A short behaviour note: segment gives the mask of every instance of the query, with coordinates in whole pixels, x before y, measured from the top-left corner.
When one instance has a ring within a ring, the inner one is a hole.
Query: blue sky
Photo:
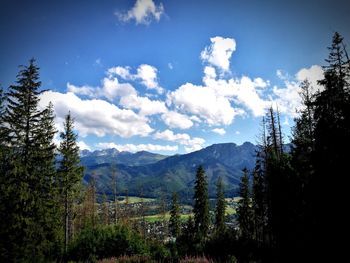
[[[260,121],[266,107],[278,105],[282,115],[283,128],[288,139],[296,108],[300,107],[298,83],[305,78],[309,78],[317,90],[317,79],[322,78],[322,68],[333,33],[338,30],[349,44],[350,36],[350,5],[344,1],[246,1],[165,1],[145,0],[65,1],[1,0],[0,5],[0,83],[5,88],[14,82],[18,71],[18,65],[27,64],[31,57],[36,58],[39,66],[43,88],[52,90],[42,95],[40,106],[44,107],[50,101],[54,102],[57,128],[61,129],[64,115],[70,110],[75,119],[81,148],[98,149],[109,147],[132,151],[145,150],[168,154],[191,152],[214,143],[233,142],[240,144],[246,141],[256,142]]]

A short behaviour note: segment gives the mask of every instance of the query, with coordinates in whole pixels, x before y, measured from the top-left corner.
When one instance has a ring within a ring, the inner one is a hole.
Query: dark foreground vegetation
[[[34,60],[20,70],[15,84],[0,92],[0,262],[7,262],[178,262],[337,262],[346,255],[345,240],[348,221],[347,187],[345,180],[348,169],[350,134],[350,62],[342,37],[335,32],[324,70],[324,77],[319,82],[323,89],[315,92],[307,80],[301,83],[303,107],[294,123],[291,153],[284,152],[278,109],[270,108],[262,121],[256,165],[252,171],[243,170],[239,194],[241,198],[238,205],[236,220],[228,220],[225,214],[224,184],[219,178],[216,188],[217,195],[215,209],[210,209],[207,179],[203,167],[198,167],[194,189],[193,214],[184,222],[180,217],[180,205],[175,192],[171,201],[160,202],[160,209],[165,218],[151,231],[146,222],[143,201],[137,208],[140,214],[132,216],[127,211],[127,204],[121,208],[114,191],[111,203],[105,199],[96,204],[96,183],[92,177],[88,187],[82,187],[83,168],[80,164],[77,136],[74,131],[74,120],[67,114],[60,137],[61,141],[58,149],[53,142],[55,133],[53,106],[49,104],[45,109],[39,108],[40,91],[39,70]],[[166,220],[167,203],[170,203],[170,219]],[[115,173],[114,190],[117,183]]]

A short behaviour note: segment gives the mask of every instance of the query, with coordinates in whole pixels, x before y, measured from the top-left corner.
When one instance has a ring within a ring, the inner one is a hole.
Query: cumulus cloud
[[[212,131],[220,135],[223,135],[227,132],[222,128],[214,128],[216,129],[212,129]]]
[[[157,79],[157,70],[155,67],[145,64],[143,64],[139,66],[137,70],[137,75],[136,77],[140,79],[142,84],[146,86],[147,89],[154,89],[160,94],[164,93],[163,92],[163,90],[159,85]]]
[[[176,134],[172,131],[168,129],[166,131],[160,132],[155,133],[153,137],[156,139],[159,139],[178,143],[185,146],[186,153],[187,152],[189,152],[197,150],[202,149],[205,142],[206,141],[202,138],[196,137],[192,138],[186,133],[180,133]]]
[[[131,84],[127,83],[120,83],[117,78],[113,77],[105,77],[101,82],[101,87],[93,87],[85,85],[80,87],[69,83],[67,83],[67,91],[80,95],[87,96],[93,98],[104,97],[111,101],[118,97],[133,95],[138,94]]]
[[[91,148],[83,141],[78,141],[77,144],[80,150],[87,150],[91,151]]]
[[[131,80],[136,81],[138,80],[142,84],[148,89],[152,89],[156,90],[161,95],[164,91],[164,89],[159,85],[158,80],[157,74],[158,72],[157,68],[147,64],[141,64],[137,69],[137,73],[133,74],[130,67],[123,67],[119,66],[110,68],[107,72],[110,76],[110,77],[114,75],[114,74],[120,77],[125,80]]]
[[[210,125],[217,125],[222,124],[227,125],[231,124],[235,116],[241,114],[241,110],[233,108],[228,98],[217,93],[214,88],[206,86],[198,86],[191,83],[186,83],[178,88],[178,89],[168,94],[168,103],[174,104],[176,108],[182,111],[192,114],[196,115]]]
[[[113,135],[118,135],[125,138],[137,135],[140,136],[147,136],[154,130],[149,126],[147,117],[138,115],[131,110],[118,108],[117,106],[106,101],[98,99],[84,100],[78,97],[73,92],[63,93],[49,91],[41,94],[40,106],[45,107],[50,101],[53,103],[56,117],[56,123],[62,123],[66,114],[70,111],[75,121],[75,127],[81,136],[86,136],[90,134],[100,137],[104,136],[108,134]]]
[[[234,51],[235,51],[236,47],[236,43],[234,39],[232,38],[224,38],[219,36],[215,36],[217,37],[210,38],[211,44],[204,49],[201,53],[201,59],[205,62],[217,67],[223,71],[229,71],[230,61],[231,56]]]
[[[317,65],[313,65],[309,68],[304,68],[298,71],[298,72],[296,75],[296,79],[300,82],[304,81],[306,78],[310,83],[312,88],[312,92],[314,93],[319,90],[320,91],[324,90],[323,86],[319,85],[318,82],[318,81],[324,78],[323,74],[324,72],[321,66]]]
[[[186,115],[179,113],[175,111],[168,111],[161,115],[161,119],[163,120],[165,124],[171,128],[187,129],[193,126],[193,123],[190,118]]]
[[[113,143],[114,142],[111,142],[107,143],[98,143],[97,146],[98,148],[103,149],[114,148],[120,151],[136,152],[141,151],[175,151],[179,150],[177,145],[173,146],[167,145],[147,144],[126,144],[122,145]]]
[[[134,94],[133,95],[125,96],[120,99],[120,103],[121,105],[131,109],[137,109],[139,110],[139,114],[144,115],[152,115],[167,112],[167,109],[164,102],[163,101],[155,100],[150,100],[149,98],[145,97],[141,97]]]
[[[107,70],[108,77],[103,78],[101,82],[101,87],[83,86],[79,87],[69,83],[67,85],[67,91],[80,95],[87,96],[91,98],[96,98],[105,97],[110,101],[114,101],[117,97],[121,106],[128,109],[134,109],[139,110],[139,114],[146,116],[146,115],[150,115],[162,113],[166,112],[167,110],[165,103],[161,101],[157,100],[152,100],[146,97],[139,96],[135,88],[129,83],[120,83],[117,77],[112,74],[114,74],[122,76],[126,79],[130,79],[135,77],[128,71],[128,68],[117,67]]]
[[[292,117],[297,117],[297,111],[302,109],[303,105],[301,100],[300,93],[301,92],[300,83],[306,79],[310,80],[311,86],[311,92],[314,93],[319,90],[322,91],[324,87],[318,85],[317,81],[323,78],[323,71],[321,67],[317,65],[314,65],[309,68],[302,68],[296,73],[294,78],[283,78],[285,87],[280,87],[274,86],[273,89],[274,101],[278,106],[280,111]]]
[[[143,24],[147,25],[150,24],[152,20],[154,20],[159,21],[161,17],[164,12],[164,8],[162,3],[161,2],[158,6],[152,1],[154,0],[137,0],[134,6],[129,10],[125,13],[116,12],[115,14],[121,22],[128,22],[132,20],[135,20],[136,24]]]

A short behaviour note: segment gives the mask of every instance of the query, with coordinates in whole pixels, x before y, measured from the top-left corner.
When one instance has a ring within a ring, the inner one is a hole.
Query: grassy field
[[[151,223],[163,220],[163,215],[159,214],[154,215],[146,216],[145,219],[147,222],[151,222]],[[185,222],[186,221],[187,221],[190,215],[194,216],[192,215],[194,214],[181,214],[180,216],[180,220]],[[170,218],[170,214],[168,213],[166,213],[165,218],[165,220],[169,220]]]
[[[133,196],[129,196],[128,199],[129,204],[144,202],[153,202],[157,199],[151,198],[144,198]],[[118,203],[123,204],[127,203],[126,202],[126,197],[124,196],[120,196],[117,198],[123,198],[123,200],[119,201],[118,202]]]

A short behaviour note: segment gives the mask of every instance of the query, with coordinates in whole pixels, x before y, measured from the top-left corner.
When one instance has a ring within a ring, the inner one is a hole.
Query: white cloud
[[[302,68],[295,74],[295,78],[293,79],[290,77],[283,77],[284,81],[285,87],[281,88],[274,86],[273,91],[274,96],[275,94],[274,102],[278,105],[280,112],[284,113],[292,117],[297,117],[297,110],[301,110],[303,106],[300,94],[301,91],[300,84],[303,80],[308,79],[311,84],[311,92],[313,93],[319,90],[323,90],[322,86],[318,85],[317,81],[323,78],[323,71],[321,67],[317,65],[314,65],[309,68]]]
[[[174,132],[168,129],[166,131],[160,132],[155,133],[153,137],[156,139],[159,139],[178,143],[185,146],[186,153],[187,152],[189,152],[197,150],[202,149],[205,142],[206,141],[202,138],[197,137],[191,138],[189,134],[183,133],[174,134]]]
[[[195,143],[190,146],[186,146],[184,147],[186,152],[188,153],[196,151],[201,150],[203,147],[201,143]]]
[[[235,133],[236,135],[240,135],[240,131],[236,131]]]
[[[100,87],[93,87],[84,85],[80,87],[69,83],[67,83],[67,91],[78,95],[82,95],[87,96],[92,98],[105,97],[111,101],[115,98],[119,96],[119,97],[133,95],[137,93],[133,86],[128,83],[119,83],[118,79],[110,76],[103,79]]]
[[[103,149],[114,148],[120,151],[136,152],[141,151],[176,151],[178,150],[178,146],[163,145],[149,144],[123,144],[125,145],[116,144],[112,142],[109,143],[99,143],[98,142],[97,147]]]
[[[116,78],[104,78],[102,82],[102,89],[98,90],[96,95],[103,96],[112,101],[114,98],[119,97],[134,95],[136,95],[136,91],[132,85],[128,83],[119,83],[118,79]]]
[[[91,151],[91,148],[83,141],[78,141],[77,144],[80,150],[87,150]]]
[[[161,117],[165,124],[171,128],[174,128],[187,129],[193,126],[193,123],[190,118],[186,115],[179,113],[175,111],[168,111],[161,115]]]
[[[168,68],[171,70],[174,68],[172,63],[169,62],[168,64]]]
[[[210,46],[205,47],[205,48],[201,53],[201,59],[204,61],[208,62],[210,64],[219,68],[223,71],[229,71],[230,61],[231,56],[233,52],[236,48],[236,43],[234,39],[232,38],[225,38],[218,36],[216,37],[210,38],[211,43]]]
[[[150,99],[146,97],[142,97],[135,95],[128,95],[130,96],[125,96],[121,98],[120,103],[121,105],[131,109],[139,109],[139,113],[144,116],[168,112],[164,102],[157,100],[150,100]]]
[[[231,124],[235,116],[241,114],[241,111],[232,107],[230,102],[228,98],[217,93],[215,89],[211,87],[203,86],[197,86],[190,83],[186,83],[178,88],[178,89],[168,94],[168,104],[174,104],[176,108],[182,111],[192,114],[196,115],[201,118],[210,125],[218,125],[222,124],[227,125]]]
[[[113,101],[117,98],[120,98],[120,105],[128,109],[137,109],[142,116],[157,114],[167,112],[167,109],[164,102],[157,100],[150,100],[149,98],[140,96],[138,95],[136,90],[131,84],[127,83],[120,83],[117,77],[113,76],[113,74],[117,74],[130,79],[135,77],[128,71],[128,68],[116,67],[108,70],[108,77],[105,77],[101,82],[101,87],[94,88],[89,86],[83,86],[79,87],[68,83],[67,86],[67,91],[75,93],[75,94],[87,96],[93,98],[106,97],[109,101]]]
[[[162,3],[161,2],[158,6],[152,1],[154,0],[137,0],[134,6],[129,10],[125,13],[121,13],[117,12],[116,14],[119,20],[125,22],[127,22],[131,20],[135,20],[137,25],[138,24],[150,24],[153,19],[157,21],[159,21],[161,17],[161,16],[164,12],[164,8]]]
[[[129,67],[123,67],[119,66],[108,69],[107,74],[108,72],[110,79],[114,74],[125,80],[131,80],[135,81],[138,80],[142,84],[148,89],[152,89],[156,90],[159,94],[163,94],[164,90],[160,85],[159,86],[157,74],[158,72],[157,68],[147,64],[141,64],[137,69],[137,73],[133,74],[130,72],[131,68]]]
[[[86,85],[79,87],[76,86],[71,84],[68,81],[67,86],[67,91],[70,92],[77,94],[86,96],[93,97],[95,96],[95,88]]]
[[[117,75],[124,79],[129,80],[129,79],[133,79],[133,75],[130,72],[130,67],[126,66],[127,67],[116,66],[118,67],[113,67],[108,69],[107,72],[110,75],[116,74]]]
[[[258,93],[256,88],[263,88],[267,86],[267,83],[260,78],[253,80],[246,76],[244,76],[240,79],[235,80],[232,89],[232,94],[234,98],[236,98],[237,102],[244,105],[251,110],[254,116],[260,116],[264,115],[265,110],[268,105],[268,102],[261,98]]]
[[[91,134],[101,137],[108,134],[113,135],[118,135],[125,138],[137,135],[140,136],[147,136],[154,130],[149,126],[147,117],[137,115],[136,113],[131,110],[118,108],[117,106],[106,101],[97,99],[87,100],[81,99],[71,92],[65,94],[63,93],[49,91],[41,94],[40,106],[45,107],[50,101],[53,103],[56,117],[56,123],[58,123],[59,129],[62,130],[61,124],[63,121],[66,114],[70,111],[75,121],[75,127],[81,136],[85,136]]]
[[[136,77],[140,79],[142,84],[146,86],[147,89],[154,89],[160,94],[164,93],[163,92],[163,90],[159,85],[157,79],[157,70],[155,67],[145,64],[143,64],[139,66],[137,70],[137,75]]]
[[[227,132],[222,128],[214,128],[216,129],[212,129],[212,131],[220,135],[223,135]]]
[[[324,77],[323,72],[324,74],[324,72],[321,66],[317,65],[314,65],[309,68],[304,68],[298,71],[298,72],[296,75],[296,79],[300,82],[304,81],[307,78],[310,83],[312,88],[312,92],[316,92],[318,90],[322,91],[324,89],[323,86],[320,85],[319,86],[318,81],[323,79]]]

